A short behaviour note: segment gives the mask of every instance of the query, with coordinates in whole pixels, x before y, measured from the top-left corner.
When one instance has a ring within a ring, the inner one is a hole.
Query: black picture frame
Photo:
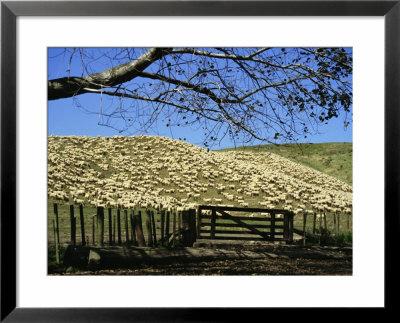
[[[385,303],[384,310],[392,310],[396,305],[391,290],[398,286],[398,275],[393,274],[390,268],[396,268],[394,261],[398,253],[394,238],[399,234],[399,159],[400,63],[400,0],[388,1],[369,1],[365,0],[355,1],[270,1],[266,0],[252,1],[219,1],[103,1],[94,3],[90,1],[2,1],[1,6],[1,286],[1,322],[165,322],[236,321],[244,314],[252,321],[258,315],[265,315],[265,309],[223,308],[59,308],[17,308],[16,261],[16,191],[17,187],[16,178],[16,53],[16,20],[18,16],[384,16],[385,22],[385,151],[384,155],[385,163],[385,204]]]

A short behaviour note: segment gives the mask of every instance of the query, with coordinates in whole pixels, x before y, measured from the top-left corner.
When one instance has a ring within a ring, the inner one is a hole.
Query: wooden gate
[[[293,242],[293,221],[294,213],[286,210],[269,209],[249,208],[228,207],[220,206],[199,206],[197,214],[197,239],[239,240],[264,241],[282,241]],[[253,213],[253,216],[242,216],[237,213],[244,213]]]

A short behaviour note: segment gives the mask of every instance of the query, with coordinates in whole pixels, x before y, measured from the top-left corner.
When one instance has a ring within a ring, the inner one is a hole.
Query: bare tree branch
[[[78,96],[85,93],[100,94],[102,98],[118,98],[117,104],[111,102],[107,107],[102,106],[100,114],[117,122],[118,118],[125,122],[124,129],[137,124],[147,127],[154,124],[155,120],[165,122],[166,126],[203,124],[203,128],[210,132],[205,136],[216,141],[217,134],[229,135],[234,140],[239,136],[266,142],[289,141],[318,131],[318,125],[325,123],[343,113],[346,119],[352,104],[352,55],[350,49],[334,48],[275,48],[264,48],[122,48],[96,55],[86,53],[85,49],[73,49],[65,52],[70,52],[66,76],[48,81],[48,99],[53,100]],[[88,75],[70,76],[69,71],[74,54],[79,55],[82,68]],[[97,62],[102,59],[111,67],[98,71]]]

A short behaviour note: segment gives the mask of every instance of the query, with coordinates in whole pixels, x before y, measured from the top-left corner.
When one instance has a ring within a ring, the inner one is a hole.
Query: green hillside
[[[351,185],[352,185],[352,143],[345,143],[328,143],[292,144],[270,145],[263,145],[240,147],[220,150],[223,151],[242,151],[259,153],[268,152],[274,153],[286,158],[317,170],[339,179]]]

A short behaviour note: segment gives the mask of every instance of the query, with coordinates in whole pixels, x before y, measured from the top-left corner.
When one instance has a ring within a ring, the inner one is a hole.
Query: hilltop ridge
[[[293,161],[312,168],[337,178],[351,185],[352,185],[352,156],[353,146],[351,142],[331,142],[327,143],[297,143],[273,145],[259,145],[222,149],[218,151],[241,151],[257,153],[267,152],[271,152],[287,158]]]

